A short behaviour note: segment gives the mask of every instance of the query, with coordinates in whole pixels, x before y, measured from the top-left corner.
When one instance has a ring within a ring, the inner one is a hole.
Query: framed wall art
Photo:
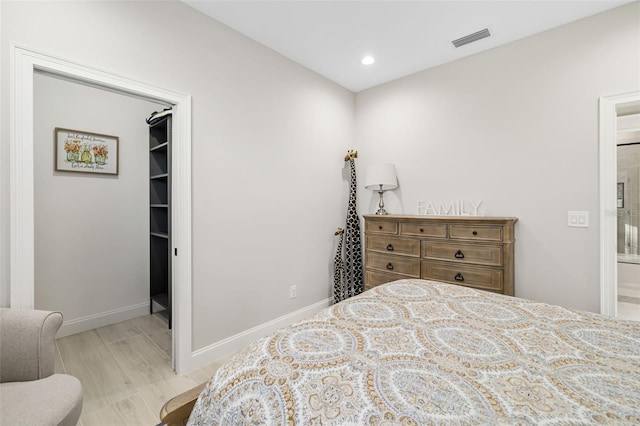
[[[118,148],[119,138],[115,136],[62,128],[55,128],[55,169],[58,171],[67,171],[118,175]]]

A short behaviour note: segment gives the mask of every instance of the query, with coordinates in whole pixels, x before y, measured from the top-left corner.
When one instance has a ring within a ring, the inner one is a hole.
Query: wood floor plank
[[[220,358],[210,363],[191,371],[186,374],[199,384],[201,383],[208,382],[213,376],[217,370],[220,366],[228,361],[235,353],[234,352]]]
[[[187,376],[176,376],[172,378],[141,387],[138,392],[141,397],[153,413],[156,414],[158,423],[160,422],[159,414],[161,409],[166,402],[177,395],[186,391],[198,385],[196,381]]]
[[[93,330],[62,338],[57,341],[66,372],[78,378],[82,384],[83,388],[84,412],[90,412],[116,402],[130,396],[135,392],[135,388],[114,357],[95,330]]]
[[[148,335],[149,338],[162,349],[163,349],[166,354],[171,358],[172,350],[172,335],[170,330],[166,329],[167,330],[162,330],[152,334]]]
[[[137,393],[127,398],[82,416],[82,422],[84,426],[100,426],[119,425],[126,426],[155,425],[159,423],[156,416],[150,411],[140,396]]]
[[[62,360],[59,349],[56,341],[55,354],[55,373],[58,374],[62,374],[66,373]]]
[[[136,318],[130,321],[134,324],[147,336],[171,357],[172,351],[172,333],[168,326],[167,322],[158,314],[154,314]]]
[[[206,365],[198,368],[187,373],[187,377],[188,376],[198,383],[202,383],[206,382],[210,380],[217,369],[211,363]]]
[[[628,303],[624,301],[618,301],[617,305],[618,311],[618,318],[620,319],[636,321],[640,321],[640,304]]]
[[[171,361],[167,354],[155,344],[147,336],[136,336],[109,344],[109,348],[133,384],[137,387],[143,386],[174,377],[176,376],[171,366]]]
[[[56,371],[74,375],[82,382],[84,389],[84,404],[79,426],[146,425],[155,425],[159,423],[159,412],[165,402],[179,394],[208,381],[222,363],[230,358],[232,353],[182,376],[176,376],[171,367],[171,333],[165,321],[154,314],[66,337],[57,340],[57,350]]]
[[[107,345],[114,342],[132,337],[143,335],[143,331],[132,322],[130,321],[125,321],[98,328],[95,330]]]
[[[169,330],[167,322],[158,315],[160,314],[155,314],[151,315],[147,315],[135,318],[130,321],[141,329],[146,335],[151,335],[161,330]]]

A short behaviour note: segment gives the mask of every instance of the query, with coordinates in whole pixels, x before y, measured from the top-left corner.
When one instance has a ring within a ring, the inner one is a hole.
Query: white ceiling
[[[327,1],[300,0],[296,1],[194,0],[182,0],[187,4],[306,67],[355,92],[476,53],[598,13],[630,2],[629,0],[503,1]],[[492,36],[457,49],[452,46],[451,41],[488,27]],[[364,55],[373,55],[377,61],[371,66],[361,65],[360,60]]]

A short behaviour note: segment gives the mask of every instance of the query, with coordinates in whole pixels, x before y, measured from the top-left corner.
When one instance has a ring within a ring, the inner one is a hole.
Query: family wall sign
[[[422,201],[417,201],[417,215],[440,215],[463,216],[480,216],[479,208],[482,203],[482,200],[454,200],[456,201],[444,202]]]

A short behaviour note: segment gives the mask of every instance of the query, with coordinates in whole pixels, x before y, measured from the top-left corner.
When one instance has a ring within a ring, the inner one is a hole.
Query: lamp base
[[[380,185],[380,190],[378,191],[379,197],[379,206],[378,204],[379,209],[377,210],[375,214],[378,215],[387,215],[387,213],[385,209],[384,208],[383,194],[384,192],[382,189],[382,185]]]

